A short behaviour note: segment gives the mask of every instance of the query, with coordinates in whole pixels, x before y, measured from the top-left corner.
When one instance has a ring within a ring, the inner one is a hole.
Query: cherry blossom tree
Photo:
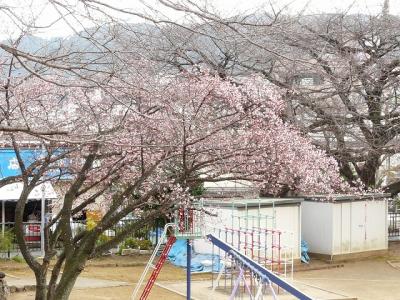
[[[297,192],[332,192],[346,188],[338,174],[338,168],[334,160],[316,148],[296,129],[282,120],[281,115],[286,108],[278,93],[257,77],[250,77],[236,84],[203,71],[184,72],[173,76],[155,72],[148,62],[135,61],[136,68],[111,80],[112,90],[87,87],[83,88],[73,84],[67,87],[37,78],[10,79],[1,99],[1,144],[14,148],[22,175],[0,180],[2,185],[17,181],[23,182],[23,190],[16,208],[16,234],[22,254],[35,274],[37,284],[36,299],[68,299],[75,282],[88,260],[103,253],[121,242],[129,234],[160,215],[170,213],[179,202],[192,200],[187,190],[203,182],[233,179],[250,180],[269,194],[278,195],[290,190]],[[45,229],[45,255],[42,261],[33,256],[25,242],[22,223],[23,214],[29,193],[44,180],[63,185],[56,213]],[[74,234],[70,221],[71,217],[94,205],[102,211],[102,218],[93,228]],[[138,219],[127,225],[112,238],[102,243],[98,242],[100,236],[133,211]],[[30,165],[21,158],[21,150],[27,147],[35,149],[40,153]],[[55,260],[55,265],[50,269],[50,262]],[[61,252],[55,251],[61,244]]]
[[[153,22],[155,28],[141,35],[131,30],[129,43],[135,45],[135,52],[145,48],[144,54],[156,61],[163,61],[176,71],[197,65],[206,66],[223,78],[231,76],[242,77],[257,73],[272,84],[286,91],[285,99],[288,103],[287,117],[311,137],[314,143],[336,158],[339,163],[341,175],[351,184],[356,181],[361,181],[365,189],[383,187],[394,195],[400,192],[400,184],[396,170],[399,152],[399,113],[398,96],[400,71],[398,27],[400,18],[390,12],[390,0],[380,0],[382,11],[375,14],[369,12],[353,13],[351,8],[331,14],[317,14],[305,9],[297,15],[278,5],[261,7],[228,16],[212,8],[212,1],[168,0],[157,0],[159,9],[154,9],[146,18]],[[118,14],[133,15],[138,13],[101,0],[81,1],[90,9],[103,12],[105,17]],[[159,12],[164,9],[170,9],[185,16],[185,22],[175,22]]]
[[[124,28],[112,15],[113,9],[102,5],[99,1],[63,2],[53,0],[48,2],[58,14],[54,22],[64,21],[83,45],[78,47],[68,38],[54,40],[33,51],[23,47],[24,37],[52,24],[39,24],[37,14],[30,19],[8,5],[0,5],[0,14],[20,28],[20,34],[7,41],[0,41],[1,85],[0,137],[2,145],[14,148],[21,174],[1,179],[0,186],[15,182],[23,182],[23,189],[15,211],[16,235],[21,252],[36,277],[36,299],[67,299],[77,278],[84,268],[87,261],[118,245],[126,236],[159,216],[170,213],[177,204],[193,200],[188,191],[205,181],[240,179],[251,181],[266,194],[283,195],[290,191],[297,193],[329,193],[347,188],[338,175],[336,162],[314,146],[296,128],[281,119],[286,108],[277,91],[273,89],[257,76],[239,80],[231,78],[227,75],[215,76],[195,65],[193,69],[182,68],[176,73],[162,65],[142,59],[144,47],[137,51],[130,39],[121,38]],[[33,256],[24,240],[23,217],[29,193],[46,180],[59,187],[59,200],[54,205],[53,219],[45,226],[45,254],[42,261]],[[103,212],[97,225],[76,234],[71,226],[71,218],[90,207]],[[117,232],[113,238],[99,243],[99,237],[132,211],[137,219]],[[28,163],[21,157],[25,148],[34,149],[37,156]],[[155,21],[147,16],[137,14],[140,18]],[[88,20],[90,28],[82,26]]]

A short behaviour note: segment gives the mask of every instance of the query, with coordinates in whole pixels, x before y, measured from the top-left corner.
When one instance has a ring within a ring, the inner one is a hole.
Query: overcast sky
[[[351,13],[356,13],[375,14],[381,11],[384,0],[289,0],[274,0],[274,7],[280,8],[288,4],[288,11],[292,13],[297,13],[306,7],[308,13],[321,13],[326,12],[330,13],[340,11],[347,10]],[[38,16],[36,23],[38,25],[47,25],[54,22],[59,15],[55,9],[45,0],[0,0],[0,7],[3,5],[13,6],[15,11],[29,19]],[[256,10],[263,6],[268,7],[269,1],[261,0],[207,0],[219,13],[225,16],[236,14],[239,12],[251,12]],[[63,21],[59,21],[47,29],[42,29],[34,34],[44,37],[71,35],[74,31]],[[142,1],[154,6],[155,0],[103,0],[103,1],[122,8],[138,11],[143,9]],[[15,34],[18,30],[14,24],[5,21],[1,17],[0,22],[0,38]],[[173,11],[158,6],[161,12],[170,18],[178,21],[182,15]],[[400,15],[400,7],[399,0],[390,0],[390,13]],[[126,15],[118,15],[128,22],[142,22],[142,20]],[[69,17],[69,22],[79,31],[80,25]],[[91,26],[88,22],[83,21],[83,26]],[[72,4],[78,0],[68,0]]]

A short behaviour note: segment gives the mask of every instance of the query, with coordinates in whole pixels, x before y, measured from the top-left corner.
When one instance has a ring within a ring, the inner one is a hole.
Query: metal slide
[[[241,253],[233,248],[228,244],[211,234],[208,234],[207,237],[210,242],[228,254],[236,257],[240,257],[245,267],[256,273],[266,277],[270,281],[283,289],[292,295],[299,299],[304,300],[312,300],[311,296],[308,296],[287,282],[285,281],[275,274],[262,266],[245,255]]]
[[[135,300],[138,294],[140,288],[145,279],[146,276],[150,269],[154,269],[149,281],[147,283],[145,289],[142,293],[147,293],[147,295],[144,295],[146,298],[151,288],[161,268],[167,257],[169,251],[176,239],[177,238],[173,237],[167,240],[167,244],[162,253],[158,263],[154,265],[155,258],[161,246],[167,238],[167,232],[169,227],[173,227],[176,225],[173,223],[168,223],[164,226],[164,230],[158,241],[158,243],[153,252],[144,270],[141,275],[137,284],[131,296],[131,300]],[[142,298],[143,294],[140,299],[146,299]],[[150,284],[150,289],[148,287]]]
[[[145,300],[147,299],[154,284],[160,272],[162,267],[166,260],[168,256],[168,254],[172,246],[175,242],[176,241],[176,237],[174,236],[170,236],[172,237],[169,237],[166,245],[159,259],[159,260],[155,266],[153,271],[144,289],[140,298],[140,300]]]

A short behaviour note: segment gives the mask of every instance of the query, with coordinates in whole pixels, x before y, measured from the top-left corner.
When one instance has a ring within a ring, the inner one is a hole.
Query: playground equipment
[[[154,268],[154,270],[151,275],[149,280],[146,285],[140,299],[147,299],[148,296],[157,278],[166,259],[167,259],[168,253],[172,246],[176,240],[175,236],[170,236],[172,237],[169,237],[166,245],[162,252],[158,261],[156,265],[150,264],[152,265],[149,266]],[[138,287],[140,287],[139,284]],[[142,280],[143,281],[144,277]]]
[[[164,226],[163,232],[158,242],[132,294],[131,298],[132,300],[137,299],[137,296],[146,276],[150,269],[153,269],[152,273],[139,299],[146,300],[158,276],[172,246],[177,239],[185,239],[187,243],[187,299],[190,299],[191,263],[191,240],[205,237],[204,236],[204,229],[201,225],[203,224],[203,211],[201,203],[195,203],[188,207],[182,207],[177,210],[174,219],[174,223],[169,223]],[[154,266],[154,262],[159,251],[165,240],[168,240],[163,250],[157,263]],[[168,237],[168,233],[172,234]]]
[[[274,208],[271,215],[261,214],[261,206],[250,211],[246,206],[241,210],[234,209],[234,202],[231,207],[226,206],[223,208],[213,208],[214,214],[219,217],[213,217],[209,215],[205,216],[206,232],[215,236],[232,246],[232,247],[281,277],[292,278],[293,274],[293,262],[294,254],[299,255],[299,245],[295,245],[294,233],[276,228],[276,218]],[[225,256],[225,260],[230,259],[228,255],[219,249],[218,256]],[[214,248],[212,245],[211,252],[215,254]]]
[[[150,278],[146,285],[144,290],[140,298],[141,299],[145,299],[147,298],[154,283],[167,257],[169,251],[175,241],[175,236],[168,240],[167,244],[163,250],[159,260],[156,265],[153,264],[157,254],[167,236],[167,232],[170,227],[174,226],[173,222],[165,225],[164,230],[144,270],[141,275],[137,284],[131,296],[132,300],[136,299],[140,288],[147,274],[151,268],[154,269]]]
[[[312,299],[287,282],[283,278],[293,276],[293,249],[291,243],[291,233],[276,229],[274,217],[259,214],[253,215],[246,214],[238,215],[231,215],[222,220],[214,213],[205,214],[205,210],[202,201],[187,207],[181,207],[175,212],[174,223],[167,224],[149,261],[136,286],[131,298],[143,300],[147,299],[151,289],[167,257],[168,253],[176,239],[185,239],[187,244],[187,299],[191,299],[191,240],[206,239],[212,248],[212,257],[223,258],[217,264],[219,268],[216,283],[212,277],[213,284],[209,300],[213,298],[213,294],[223,277],[225,290],[230,289],[230,300],[235,298],[239,292],[240,297],[245,295],[251,297],[248,299],[260,299],[268,293],[276,300],[280,291],[284,290],[299,299],[306,300]],[[153,271],[140,297],[136,298],[144,280],[151,267]],[[162,244],[167,240],[166,244],[156,265],[153,264]],[[214,255],[214,247],[218,248],[218,256]]]
[[[262,289],[264,284],[268,284],[269,287],[274,300],[278,298],[272,286],[272,282],[299,299],[304,300],[311,300],[313,299],[303,293],[293,286],[288,283],[273,272],[267,269],[245,255],[236,250],[226,243],[211,234],[206,236],[214,246],[215,245],[226,253],[239,265],[240,273],[233,287],[231,295],[229,299],[233,299],[236,294],[241,279],[242,279],[251,299],[259,299],[262,294]],[[252,290],[244,277],[244,270],[247,269],[252,277],[259,281],[257,292],[254,298],[252,294]]]

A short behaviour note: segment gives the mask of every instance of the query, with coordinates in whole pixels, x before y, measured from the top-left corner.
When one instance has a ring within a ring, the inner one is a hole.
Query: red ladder
[[[172,246],[175,242],[176,241],[176,237],[174,236],[170,236],[166,244],[165,248],[164,248],[158,261],[154,268],[154,269],[140,297],[140,300],[146,300],[158,276],[165,261]]]

